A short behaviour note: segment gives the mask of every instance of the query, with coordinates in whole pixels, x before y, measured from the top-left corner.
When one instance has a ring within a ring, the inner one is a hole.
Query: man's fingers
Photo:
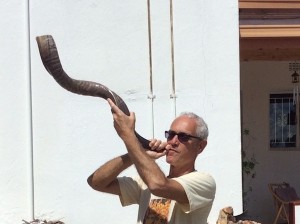
[[[130,112],[130,115],[129,115],[133,120],[137,119],[135,117],[135,113],[134,112]]]
[[[113,101],[109,98],[107,100],[111,108],[111,112],[113,113],[114,111],[113,107],[116,106]]]
[[[152,148],[155,149],[159,148],[162,142],[163,141],[159,140],[154,139],[154,144],[152,144]]]
[[[114,114],[121,115],[125,115],[125,113],[112,101],[109,97],[107,100],[111,108],[111,112]],[[131,118],[135,120],[135,114],[134,112],[130,112],[130,115],[128,116],[133,117]]]
[[[114,113],[120,113],[121,111],[115,103],[109,98],[107,100],[111,108],[111,112]]]
[[[153,138],[150,142],[149,147],[150,145],[151,150],[158,151],[163,151],[165,150],[167,145],[168,145],[167,142],[164,142],[160,140],[154,139]]]
[[[107,98],[107,100],[110,106],[113,107],[111,106],[115,105],[111,99],[109,98]]]

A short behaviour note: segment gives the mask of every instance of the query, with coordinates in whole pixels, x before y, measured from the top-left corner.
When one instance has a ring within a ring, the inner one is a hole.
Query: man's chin
[[[169,156],[166,156],[166,161],[168,164],[172,164],[173,160],[173,158]]]

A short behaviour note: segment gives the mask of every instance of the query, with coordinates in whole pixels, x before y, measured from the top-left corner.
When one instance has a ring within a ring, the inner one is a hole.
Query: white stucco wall
[[[0,40],[0,47],[1,51],[0,58],[0,92],[0,169],[0,223],[21,223],[22,218],[30,217],[32,213],[31,208],[32,188],[31,167],[31,125],[29,89],[29,60],[27,27],[26,23],[27,19],[26,15],[27,11],[25,2],[15,1],[2,1],[0,9],[0,27],[1,31]]]
[[[229,205],[233,206],[236,214],[242,212],[240,152],[239,64],[238,51],[238,1],[224,2],[202,1],[190,0],[173,2],[174,12],[174,38],[176,89],[177,100],[169,99],[172,92],[171,71],[169,1],[151,1],[153,68],[153,92],[156,97],[153,102],[148,97],[150,92],[147,21],[147,2],[135,0],[125,1],[70,1],[30,1],[30,59],[27,47],[26,5],[20,5],[16,0],[4,2],[5,8],[1,7],[1,30],[8,30],[1,35],[2,59],[3,66],[0,72],[1,98],[1,156],[1,177],[0,195],[4,195],[0,203],[5,209],[0,211],[0,219],[8,223],[17,223],[30,218],[32,213],[38,218],[47,219],[60,219],[66,223],[100,222],[105,223],[134,223],[136,219],[137,206],[122,208],[117,197],[95,192],[86,184],[86,178],[99,166],[106,161],[125,152],[125,148],[113,129],[111,114],[108,106],[104,100],[91,97],[79,96],[62,89],[46,71],[41,62],[35,38],[40,35],[51,34],[55,39],[62,64],[66,72],[74,78],[88,80],[103,83],[121,96],[137,117],[136,130],[146,138],[163,138],[163,131],[167,129],[176,112],[186,111],[194,111],[203,117],[209,125],[210,133],[208,146],[198,159],[196,166],[198,170],[208,171],[215,177],[217,184],[217,191],[215,203],[209,219],[210,223],[215,223],[218,213],[221,208]],[[34,198],[31,194],[31,167],[34,171]],[[159,162],[163,170],[167,171],[167,167],[162,158]],[[136,171],[131,168],[124,174],[132,174]],[[30,211],[32,199],[34,203],[34,210]],[[32,87],[31,93],[29,86],[30,76]]]

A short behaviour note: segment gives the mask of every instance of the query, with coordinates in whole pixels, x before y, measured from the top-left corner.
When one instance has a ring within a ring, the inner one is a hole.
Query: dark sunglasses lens
[[[187,134],[183,133],[179,133],[178,136],[179,141],[183,142],[187,142],[190,138]]]
[[[176,135],[177,135],[180,142],[186,142],[190,139],[189,135],[188,135],[184,133],[177,133],[173,131],[165,131],[165,136],[167,139],[168,140],[172,140],[175,136]]]
[[[173,139],[176,134],[175,132],[171,131],[165,131],[165,137],[168,139],[166,140],[170,140]]]

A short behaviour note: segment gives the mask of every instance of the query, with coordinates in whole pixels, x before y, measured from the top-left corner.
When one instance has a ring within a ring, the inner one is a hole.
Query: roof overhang
[[[300,60],[300,0],[239,0],[239,19],[240,23],[239,27],[240,41],[240,60],[276,60],[280,61],[285,60]]]
[[[300,9],[300,0],[239,0],[239,8],[242,9],[246,9],[244,8],[251,9]]]

